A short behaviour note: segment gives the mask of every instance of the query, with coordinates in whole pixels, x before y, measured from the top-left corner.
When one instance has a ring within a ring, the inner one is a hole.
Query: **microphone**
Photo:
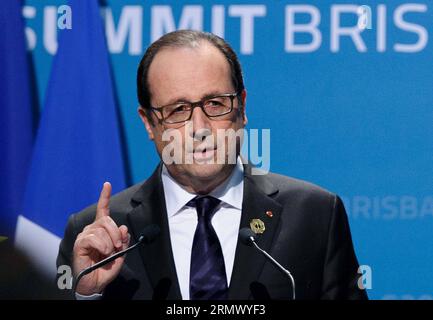
[[[90,273],[96,269],[99,268],[124,255],[128,252],[136,248],[141,244],[149,244],[153,242],[160,233],[160,228],[156,224],[152,224],[147,226],[143,229],[137,242],[133,245],[129,246],[129,247],[110,256],[87,268],[83,269],[78,275],[75,281],[73,291],[75,294],[78,284],[82,277]]]
[[[248,246],[252,246],[258,250],[261,253],[279,270],[284,274],[289,277],[290,280],[292,285],[293,300],[295,300],[296,296],[295,295],[295,283],[294,278],[290,272],[286,269],[264,250],[259,247],[256,242],[255,235],[251,229],[247,228],[242,228],[239,232],[239,236],[242,243]]]

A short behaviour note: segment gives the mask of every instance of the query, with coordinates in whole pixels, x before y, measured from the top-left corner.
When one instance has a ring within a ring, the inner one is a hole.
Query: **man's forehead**
[[[228,67],[228,63],[223,54],[219,49],[210,43],[206,41],[201,41],[194,45],[188,46],[169,46],[161,48],[156,54],[153,59],[151,63],[148,72],[158,70],[161,66],[158,64],[162,61],[164,63],[170,62],[174,65],[178,64],[181,65],[186,61],[190,60],[191,63],[198,62],[197,58],[203,59],[208,59],[220,62]],[[167,68],[161,68],[164,70]]]

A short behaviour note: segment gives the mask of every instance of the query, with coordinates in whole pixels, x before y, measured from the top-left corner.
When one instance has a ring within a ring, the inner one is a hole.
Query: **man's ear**
[[[154,126],[151,123],[144,108],[143,109],[140,105],[137,110],[140,117],[145,127],[148,134],[148,136],[150,140],[154,140],[154,135],[153,130],[152,130]]]
[[[243,124],[245,127],[248,121],[246,114],[246,101],[247,93],[245,89],[241,92],[242,110]]]

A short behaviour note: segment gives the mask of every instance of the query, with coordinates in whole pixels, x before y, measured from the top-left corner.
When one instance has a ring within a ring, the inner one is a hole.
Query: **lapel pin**
[[[250,223],[250,227],[253,232],[257,234],[263,234],[265,230],[265,226],[263,221],[259,219],[252,219]]]
[[[272,211],[268,210],[268,212],[267,210],[265,214],[269,217],[272,218],[273,216],[273,215]]]

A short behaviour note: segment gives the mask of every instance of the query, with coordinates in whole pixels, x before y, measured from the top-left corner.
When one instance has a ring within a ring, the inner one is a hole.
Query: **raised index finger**
[[[109,216],[110,215],[109,204],[112,188],[110,183],[109,182],[105,182],[102,189],[97,205],[96,215],[95,220],[105,216]]]

